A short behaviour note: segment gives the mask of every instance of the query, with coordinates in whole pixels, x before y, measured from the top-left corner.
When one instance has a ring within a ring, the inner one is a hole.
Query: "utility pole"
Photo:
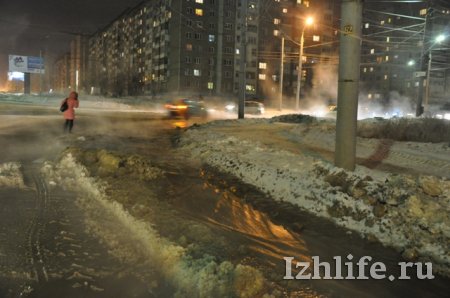
[[[238,107],[238,118],[243,119],[245,114],[244,110],[245,108],[246,86],[246,67],[247,51],[246,47],[247,39],[246,41],[247,21],[247,11],[248,5],[247,0],[241,0],[241,36],[240,59],[240,70],[239,74],[240,82],[239,98]]]
[[[431,49],[429,50],[428,59],[427,71],[426,80],[425,98],[424,111],[424,112],[428,111],[428,107],[430,88],[430,77],[432,61],[432,54]]]
[[[283,86],[284,68],[284,48],[285,40],[284,36],[282,36],[281,43],[281,55],[280,70],[280,74],[279,99],[279,111],[282,111],[283,95]]]
[[[295,108],[298,112],[299,108],[300,94],[301,88],[302,68],[303,57],[304,51],[304,35],[306,27],[307,26],[312,25],[314,21],[312,17],[307,17],[303,25],[300,41],[299,57],[298,64],[297,79],[296,106]]]
[[[42,77],[43,62],[42,57],[42,50],[39,50],[39,95],[42,95],[42,84],[43,86]]]
[[[428,58],[427,52],[425,49],[427,39],[427,35],[429,30],[429,26],[428,22],[431,16],[431,12],[432,2],[429,0],[427,3],[427,13],[425,19],[424,32],[422,42],[422,48],[419,67],[420,72],[425,72],[427,69],[427,65],[424,60]],[[419,79],[418,93],[416,109],[416,117],[421,116],[424,110],[423,106],[424,84],[425,76],[421,76]],[[428,80],[427,85],[428,87]]]
[[[360,69],[361,43],[361,34],[362,12],[363,0],[342,0],[341,5],[340,46],[339,72],[338,87],[338,97],[336,131],[335,158],[335,165],[344,169],[352,171],[355,169],[356,159],[356,145],[357,115]]]
[[[300,94],[301,88],[302,69],[302,65],[304,42],[304,34],[305,28],[303,28],[300,40],[300,47],[298,65],[297,78],[296,103],[295,108],[297,112],[299,109]]]

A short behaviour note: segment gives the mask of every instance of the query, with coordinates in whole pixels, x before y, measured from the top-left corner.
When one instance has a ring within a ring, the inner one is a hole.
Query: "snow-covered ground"
[[[411,260],[434,261],[435,269],[445,274],[450,274],[450,180],[450,149],[448,144],[431,144],[391,142],[386,144],[374,139],[358,139],[358,157],[373,167],[384,170],[370,169],[364,166],[358,166],[355,172],[348,172],[333,166],[332,161],[335,135],[333,123],[327,121],[310,124],[295,124],[279,123],[263,119],[218,121],[190,128],[182,136],[180,142],[181,148],[193,156],[221,170],[232,174],[257,187],[279,201],[288,201],[316,215],[330,218],[337,224],[355,231],[370,239],[377,239],[385,245],[394,247],[401,251],[405,259]]]

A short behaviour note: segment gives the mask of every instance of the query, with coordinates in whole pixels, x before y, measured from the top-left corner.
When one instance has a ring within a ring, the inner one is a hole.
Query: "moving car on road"
[[[181,117],[187,119],[191,117],[198,117],[207,118],[207,112],[206,108],[203,103],[195,100],[187,99],[179,99],[169,103],[164,106],[168,111],[169,117],[173,118],[177,117]]]
[[[261,103],[256,101],[245,101],[245,106],[244,110],[245,114],[261,115],[264,114],[265,110],[264,104]],[[227,103],[225,107],[225,111],[229,113],[237,113],[238,111],[238,103]]]
[[[264,114],[265,110],[264,106],[262,103],[254,101],[245,101],[245,113],[248,114],[260,115]]]

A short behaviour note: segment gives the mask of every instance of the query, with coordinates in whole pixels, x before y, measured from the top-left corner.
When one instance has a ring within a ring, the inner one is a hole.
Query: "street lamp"
[[[301,35],[300,42],[300,46],[298,66],[297,77],[296,104],[295,108],[298,112],[299,108],[300,92],[301,87],[302,67],[303,50],[304,46],[304,34],[306,27],[311,25],[315,22],[314,21],[313,17],[307,17],[305,20]]]

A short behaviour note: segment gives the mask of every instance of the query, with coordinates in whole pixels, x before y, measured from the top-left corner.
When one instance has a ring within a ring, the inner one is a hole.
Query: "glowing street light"
[[[443,34],[441,34],[435,38],[436,43],[440,43],[444,41],[446,38],[447,37]]]
[[[302,67],[303,50],[304,42],[304,33],[306,28],[314,23],[314,18],[310,16],[305,19],[304,26],[303,25],[300,41],[300,46],[298,66],[297,76],[296,105],[295,109],[298,111],[299,109],[300,91],[301,87]]]
[[[415,65],[415,61],[413,60],[409,60],[411,61],[408,61],[407,65],[410,66],[414,66]]]

